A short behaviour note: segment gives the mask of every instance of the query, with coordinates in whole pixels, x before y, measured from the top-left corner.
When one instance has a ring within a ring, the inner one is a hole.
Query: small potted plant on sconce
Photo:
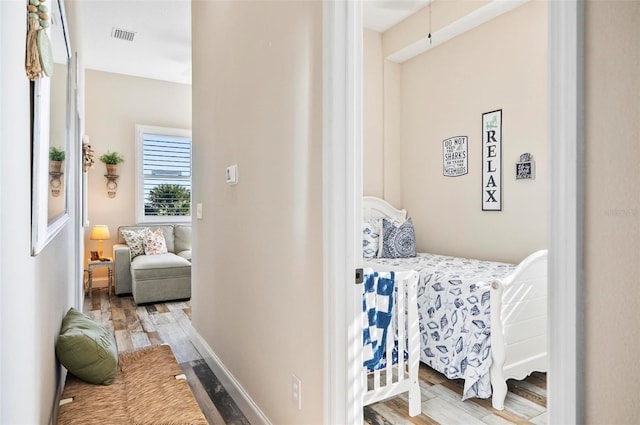
[[[54,146],[51,146],[49,150],[50,168],[50,173],[61,173],[62,163],[65,158],[65,151],[61,150]]]
[[[110,152],[108,151],[100,157],[100,161],[106,164],[107,170],[107,175],[117,175],[117,164],[118,164],[124,161],[124,157],[120,153],[116,152]]]
[[[120,153],[107,151],[107,153],[103,155],[99,158],[101,162],[105,163],[107,169],[107,173],[105,176],[107,180],[107,193],[110,199],[116,197],[118,175],[117,174],[117,164],[118,164],[124,161],[124,157]]]
[[[60,193],[60,189],[62,185],[61,181],[62,171],[62,164],[65,158],[65,152],[52,145],[49,150],[49,160],[50,158],[49,167],[49,184],[51,191],[51,196],[58,197]]]

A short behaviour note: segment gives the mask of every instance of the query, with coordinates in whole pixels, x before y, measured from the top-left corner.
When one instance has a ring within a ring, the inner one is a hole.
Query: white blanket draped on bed
[[[418,285],[418,312],[421,336],[421,361],[439,371],[451,379],[461,378],[465,380],[463,400],[472,397],[487,398],[491,396],[491,388],[489,370],[491,365],[490,320],[490,296],[489,285],[494,279],[506,277],[515,269],[516,265],[421,253],[417,257],[396,259],[373,259],[366,262],[365,267],[374,267],[378,265],[399,270],[417,270],[421,276]]]

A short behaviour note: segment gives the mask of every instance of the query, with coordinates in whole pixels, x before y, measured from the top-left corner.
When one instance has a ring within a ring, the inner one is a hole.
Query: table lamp
[[[103,240],[107,240],[111,238],[110,237],[109,229],[107,225],[95,225],[92,230],[90,237],[91,240],[98,240],[99,244],[98,253],[100,258],[103,258]]]

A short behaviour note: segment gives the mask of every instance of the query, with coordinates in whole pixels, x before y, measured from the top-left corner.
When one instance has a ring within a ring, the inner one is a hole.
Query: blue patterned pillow
[[[399,226],[394,225],[394,223],[384,218],[382,220],[382,233],[383,237],[382,254],[382,258],[399,258],[416,257],[415,233],[411,218],[407,219],[404,223]]]
[[[375,228],[371,223],[364,222],[362,225],[363,237],[363,244],[362,249],[364,258],[376,258],[378,253],[379,247],[379,229]]]

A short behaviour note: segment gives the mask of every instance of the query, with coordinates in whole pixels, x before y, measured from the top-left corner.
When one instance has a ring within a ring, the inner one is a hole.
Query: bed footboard
[[[504,279],[493,281],[491,287],[491,328],[492,362],[490,373],[493,391],[492,404],[495,409],[503,410],[507,389],[507,379],[523,379],[534,371],[547,371],[547,250],[541,250],[532,254],[519,264],[513,273]]]
[[[364,390],[363,401],[364,406],[408,391],[409,407],[409,415],[413,417],[421,414],[421,396],[418,377],[420,354],[420,338],[417,307],[417,286],[420,275],[414,271],[395,272],[396,296],[395,308],[393,310],[393,319],[388,330],[388,335],[386,347],[386,360],[393,359],[394,340],[397,340],[398,348],[397,362],[387,361],[384,368],[369,373],[367,367],[363,367],[363,386]],[[367,324],[366,314],[363,314],[363,327]],[[405,361],[404,352],[408,353],[408,357]],[[374,271],[365,268],[365,273]],[[388,272],[378,271],[382,274]],[[392,336],[397,335],[397,339]]]

